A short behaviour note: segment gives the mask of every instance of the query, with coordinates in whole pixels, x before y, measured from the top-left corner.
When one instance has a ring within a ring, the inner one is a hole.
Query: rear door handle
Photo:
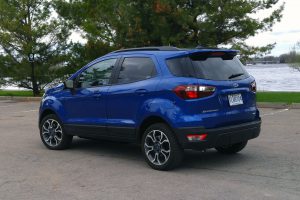
[[[148,90],[144,89],[139,89],[135,91],[135,93],[141,96],[142,96],[148,93]]]

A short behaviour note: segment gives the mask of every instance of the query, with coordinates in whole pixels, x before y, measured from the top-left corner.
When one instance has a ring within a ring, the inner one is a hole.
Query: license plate
[[[239,93],[237,94],[232,94],[228,95],[229,105],[232,106],[244,104],[243,103],[242,95]]]

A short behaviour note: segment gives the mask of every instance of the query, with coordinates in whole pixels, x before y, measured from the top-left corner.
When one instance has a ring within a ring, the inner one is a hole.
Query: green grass
[[[300,103],[300,92],[257,92],[257,101],[260,102],[266,102],[285,103],[289,103],[287,104],[296,103]],[[18,96],[29,97],[33,96],[32,93],[32,91],[22,91],[4,90],[0,90],[0,96]]]
[[[25,91],[9,90],[0,90],[0,96],[17,96],[28,97],[32,97],[33,95],[32,91]]]
[[[267,102],[284,103],[289,103],[287,104],[296,103],[300,103],[300,92],[257,92],[257,102]]]

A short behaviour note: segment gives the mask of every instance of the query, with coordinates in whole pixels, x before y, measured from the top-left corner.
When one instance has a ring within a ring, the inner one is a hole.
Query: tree
[[[6,69],[4,67],[0,67],[0,86],[5,84],[5,78],[4,74],[6,74]],[[0,55],[0,66],[4,66],[6,61],[6,57],[2,55]]]
[[[282,54],[279,56],[280,62],[281,63],[287,63],[288,62],[289,56],[288,54]]]
[[[289,62],[289,66],[299,71],[300,71],[300,52],[298,51],[300,48],[300,42],[299,42],[295,45],[294,46],[290,52],[287,57],[287,61]]]
[[[210,47],[215,47],[219,45],[229,45],[239,49],[248,56],[248,54],[255,54],[259,51],[262,52],[267,52],[274,47],[274,43],[260,48],[253,46],[248,46],[243,41],[261,31],[271,30],[273,25],[281,19],[284,4],[281,5],[268,16],[263,19],[258,20],[255,14],[262,10],[274,8],[272,7],[278,3],[278,0],[187,0],[140,0],[136,1],[124,0],[79,0],[65,1],[55,0],[57,12],[71,24],[74,29],[79,29],[83,31],[83,37],[92,42],[100,41],[107,46],[112,46],[116,48],[162,45],[170,45],[184,47],[193,47],[200,45]]]
[[[271,44],[261,47],[250,46],[245,44],[246,43],[240,42],[232,45],[232,48],[240,51],[241,56],[240,58],[241,62],[246,63],[247,61],[251,61],[253,59],[253,55],[255,55],[255,57],[262,57],[264,54],[269,53],[270,53],[271,49],[273,49],[275,45],[276,44]]]
[[[1,58],[0,72],[3,71],[2,77],[9,77],[9,79],[5,79],[6,84],[14,83],[21,87],[33,90],[32,91],[34,96],[38,95],[45,85],[54,79],[60,76],[61,70],[65,67],[69,52],[68,51],[69,47],[68,40],[69,32],[67,27],[63,20],[55,16],[52,2],[45,0],[2,0],[0,3],[0,47],[4,52]],[[34,54],[34,62],[29,62],[28,57],[29,54]]]

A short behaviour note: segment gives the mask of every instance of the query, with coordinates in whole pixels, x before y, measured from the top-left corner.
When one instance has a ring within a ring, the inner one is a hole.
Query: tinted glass
[[[176,58],[167,60],[167,65],[171,73],[176,76],[189,77],[193,77],[205,79],[216,80],[232,80],[243,79],[249,77],[249,75],[245,69],[240,61],[235,57],[229,60],[224,60],[220,57],[211,57],[204,60],[193,60],[188,57],[184,57],[180,58]]]
[[[118,79],[118,83],[127,83],[134,82],[147,79],[153,77],[156,73],[155,66],[151,58],[140,57],[137,57],[133,58],[125,58],[122,64],[119,75]]]
[[[176,76],[187,77],[191,77],[195,76],[195,72],[191,63],[189,59],[190,58],[184,57],[180,57],[182,58],[176,58],[167,60],[167,65],[171,73]]]
[[[90,67],[84,71],[80,74],[77,80],[77,87],[86,88],[91,87],[108,85],[109,81],[109,80],[111,77],[112,71],[116,62],[117,59],[107,59],[109,60],[102,61],[95,64]]]
[[[229,60],[223,60],[222,58],[218,57],[214,57],[212,58],[207,58],[206,60],[202,61],[192,61],[192,63],[195,69],[198,78],[208,79],[215,80],[232,80],[243,79],[249,77],[249,75],[239,60],[235,57],[233,59]]]

